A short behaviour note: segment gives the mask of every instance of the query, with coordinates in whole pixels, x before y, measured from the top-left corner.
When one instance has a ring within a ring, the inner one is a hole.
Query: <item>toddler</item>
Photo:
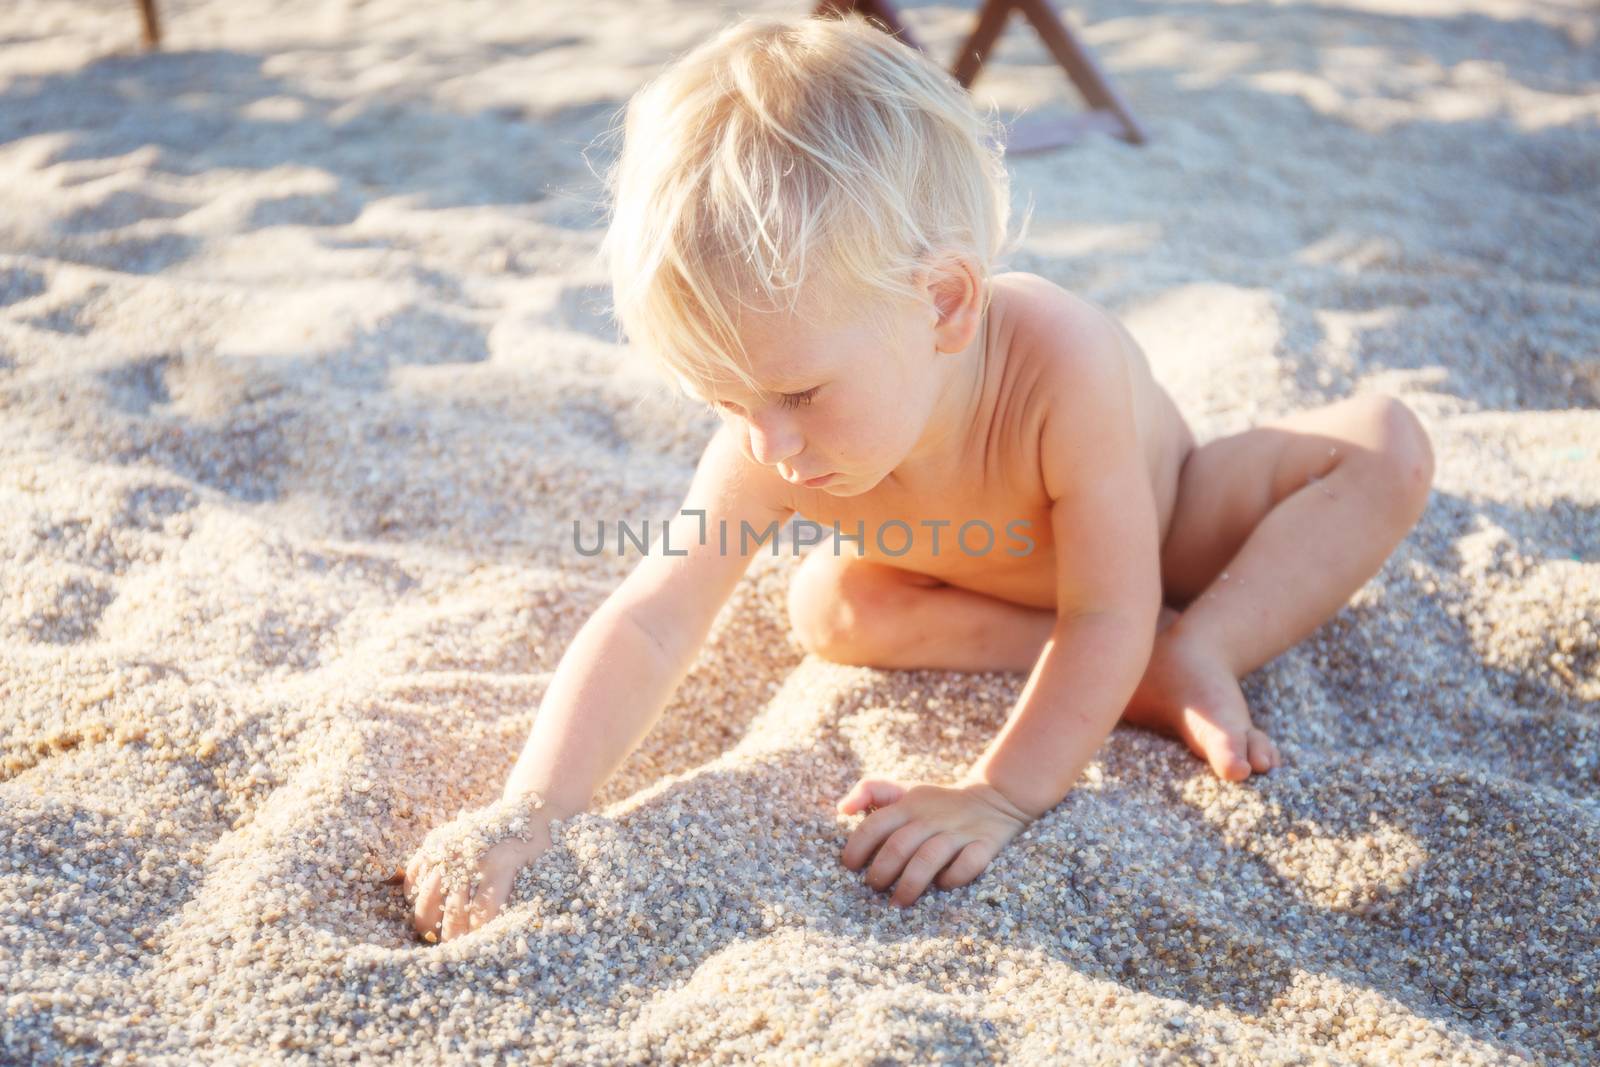
[[[648,551],[566,648],[500,800],[433,831],[403,872],[417,930],[431,941],[469,932],[500,910],[516,872],[550,847],[550,819],[576,815],[654,724],[762,541],[750,537],[797,514],[829,531],[796,570],[787,606],[796,640],[818,657],[876,668],[1030,672],[1011,716],[972,766],[951,781],[909,782],[866,776],[838,802],[840,813],[869,812],[848,838],[841,860],[904,907],[929,888],[970,883],[1017,833],[1062,800],[1118,720],[1175,735],[1219,776],[1234,782],[1281,765],[1275,742],[1255,724],[1237,681],[1316,629],[1377,571],[1426,506],[1434,467],[1428,437],[1414,413],[1387,395],[1358,395],[1200,444],[1128,331],[1107,311],[1035,274],[991,271],[1007,244],[1010,195],[998,130],[955,81],[922,54],[856,18],[753,19],[741,21],[672,64],[628,102],[622,151],[606,178],[614,209],[605,238],[618,322],[671,382],[720,416],[661,551]]]

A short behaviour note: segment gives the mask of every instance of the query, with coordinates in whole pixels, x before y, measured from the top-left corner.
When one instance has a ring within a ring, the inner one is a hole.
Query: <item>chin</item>
[[[854,475],[845,475],[824,486],[820,487],[820,491],[838,497],[852,497],[863,494],[875,486],[881,477],[868,484],[866,480]]]

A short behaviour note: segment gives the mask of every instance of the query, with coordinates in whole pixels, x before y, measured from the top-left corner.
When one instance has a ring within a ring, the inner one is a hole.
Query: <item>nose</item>
[[[772,466],[793,456],[802,450],[803,443],[792,422],[787,423],[781,418],[769,414],[761,418],[748,418],[747,422],[752,456],[759,463],[766,466]]]

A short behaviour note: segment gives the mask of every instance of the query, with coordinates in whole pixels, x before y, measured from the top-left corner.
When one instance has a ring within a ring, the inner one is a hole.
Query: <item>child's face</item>
[[[946,384],[950,360],[936,360],[933,306],[905,302],[893,309],[886,342],[864,316],[850,315],[843,321],[808,324],[797,316],[745,312],[739,328],[760,391],[754,394],[737,382],[699,386],[702,395],[724,420],[735,420],[747,455],[797,486],[821,476],[834,475],[818,489],[839,496],[855,496],[872,488],[919,448]]]

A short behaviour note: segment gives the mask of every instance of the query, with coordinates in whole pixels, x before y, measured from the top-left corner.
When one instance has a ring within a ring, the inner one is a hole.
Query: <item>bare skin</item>
[[[708,444],[684,504],[710,525],[779,522],[794,515],[865,538],[836,555],[828,538],[804,560],[790,589],[789,614],[800,643],[823,658],[875,667],[1034,671],[1014,714],[976,765],[957,783],[904,783],[866,777],[839,802],[840,813],[872,809],[852,833],[841,858],[908,907],[932,882],[949,889],[974,880],[1009,840],[1062,797],[1118,719],[1178,736],[1222,778],[1238,781],[1281,764],[1279,749],[1253,720],[1237,680],[1311,633],[1375,573],[1427,504],[1433,455],[1419,421],[1399,402],[1383,396],[1348,398],[1200,445],[1131,336],[1105,312],[1033,274],[998,275],[985,311],[976,263],[957,255],[957,269],[929,273],[923,299],[902,304],[887,336],[841,305],[807,321],[753,317],[742,323],[756,380],[695,383],[725,424]],[[550,847],[549,818],[577,813],[654,722],[750,558],[700,539],[686,518],[672,537],[683,553],[647,555],[568,648],[504,793],[510,800],[534,791],[549,800],[518,837],[500,837],[476,862],[477,880],[446,892],[442,864],[419,851],[402,874],[418,933],[446,940],[474,930],[498,911],[517,871]],[[874,535],[893,520],[921,530],[903,554],[885,550]],[[994,549],[958,551],[960,527],[979,520],[996,532]],[[1011,554],[1018,522],[1033,547]],[[944,520],[942,552],[924,524]]]
[[[1135,362],[1135,409],[1160,523],[1162,607],[1154,648],[1140,684],[1123,711],[1123,721],[1178,737],[1221,778],[1237,781],[1282,763],[1276,744],[1254,724],[1238,680],[1312,633],[1378,570],[1421,513],[1431,480],[1433,455],[1417,417],[1392,397],[1358,396],[1270,421],[1200,445],[1176,406],[1150,373],[1146,359],[1129,337],[1124,357]],[[943,555],[934,556],[927,545],[890,561],[867,536],[864,557],[853,541],[836,547],[831,535],[812,550],[793,581],[789,602],[792,625],[805,648],[837,662],[888,668],[1029,671],[1056,625],[1048,510],[1029,433],[990,432],[999,414],[1007,427],[1030,427],[1046,397],[1028,387],[1051,339],[1028,329],[1027,320],[1043,292],[1034,276],[1002,275],[997,280],[989,339],[1010,341],[991,347],[970,435],[988,446],[952,450],[961,462],[938,472],[940,515],[955,517]],[[889,519],[927,512],[911,492],[882,483],[864,494],[837,500],[820,490],[798,490],[793,503],[805,517],[852,532],[860,519],[870,532]],[[1014,516],[1031,520],[1029,535],[1042,543],[1024,559],[949,551],[954,526],[972,516],[989,517],[998,531]]]

